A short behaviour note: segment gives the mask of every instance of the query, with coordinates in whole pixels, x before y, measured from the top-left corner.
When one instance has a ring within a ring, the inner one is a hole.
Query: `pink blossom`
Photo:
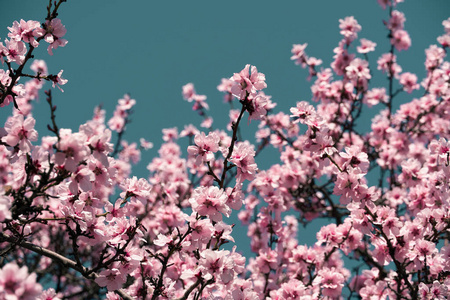
[[[372,240],[372,245],[374,246],[374,250],[372,252],[373,258],[374,258],[376,262],[380,263],[382,265],[388,265],[392,260],[392,258],[389,253],[389,249],[385,240],[381,238],[373,237]]]
[[[295,107],[290,108],[290,110],[292,114],[290,117],[294,117],[295,118],[293,122],[298,123],[299,122],[303,124],[308,123],[309,119],[311,119],[315,117],[316,113],[314,107],[307,102],[305,101],[300,101],[302,102],[297,102],[297,106]]]
[[[0,271],[0,298],[5,299],[17,300],[20,299],[28,300],[35,299],[40,294],[42,290],[42,286],[36,282],[36,273],[29,274],[26,265],[20,268],[15,262],[11,262],[4,265]]]
[[[114,291],[120,289],[125,282],[126,282],[126,278],[125,274],[121,274],[118,269],[112,268],[114,269],[103,270],[95,280],[95,281],[98,285],[102,287],[106,287],[109,291]]]
[[[221,189],[215,186],[211,186],[209,187],[199,187],[195,189],[192,196],[189,200],[193,210],[197,212],[200,216],[207,216],[213,221],[217,222],[222,220],[222,213],[228,217],[231,211],[227,204],[228,197],[226,193]]]
[[[276,270],[280,259],[276,251],[268,249],[268,250],[264,249],[260,249],[258,257],[256,258],[256,262],[260,271],[263,273],[267,274],[268,273],[272,270]]]
[[[369,66],[368,61],[357,58],[353,60],[352,60],[349,65],[345,68],[346,74],[351,81],[352,79],[352,83],[356,86],[366,89],[367,87],[368,80],[372,79],[371,78],[370,69],[369,71],[368,64]]]
[[[448,33],[438,37],[437,40],[440,44],[441,44],[442,48],[446,48],[450,47],[450,34]]]
[[[139,178],[139,179],[135,176],[131,177],[133,178],[127,178],[124,183],[123,181],[120,185],[123,191],[120,195],[123,199],[125,199],[129,197],[136,198],[140,201],[144,203],[145,203],[148,197],[152,187],[151,186],[147,180],[143,178]]]
[[[191,124],[187,125],[186,124],[184,128],[180,133],[180,137],[183,137],[187,136],[189,137],[194,136],[198,134],[200,134],[199,130],[194,126]]]
[[[386,300],[387,298],[387,290],[388,288],[386,282],[382,281],[377,281],[376,283],[370,282],[370,285],[367,285],[362,288],[359,293],[363,300],[370,300],[374,299],[381,300]],[[385,0],[377,0],[380,1],[387,1]],[[389,4],[390,4],[390,0],[389,0]]]
[[[71,179],[69,186],[70,191],[74,194],[78,194],[79,190],[80,191],[86,192],[91,190],[92,188],[92,183],[95,178],[95,176],[93,172],[87,168],[83,167],[79,167],[77,171],[72,174]]]
[[[13,199],[11,199],[11,197],[4,195],[0,194],[0,222],[2,222],[6,220],[11,218],[11,213],[10,208],[13,201]],[[0,232],[2,231],[0,227]],[[0,182],[2,181],[1,179]]]
[[[404,1],[405,0],[377,0],[380,6],[384,9],[386,9],[386,7],[391,7],[391,6],[395,7],[397,3],[400,3]]]
[[[417,259],[422,262],[426,260],[428,261],[431,259],[431,255],[437,252],[436,248],[434,243],[423,239],[419,239],[419,240],[415,242],[414,248],[409,252],[408,257],[411,260]]]
[[[393,10],[391,14],[391,17],[387,25],[388,29],[395,31],[400,30],[404,28],[404,23],[406,20],[406,19],[403,13],[399,11],[395,10]]]
[[[0,82],[4,87],[8,87],[11,83],[12,78],[11,80],[10,71],[8,70],[6,71],[2,69],[0,69]]]
[[[213,118],[211,117],[206,117],[201,123],[200,125],[201,127],[211,129],[213,122]]]
[[[236,165],[238,169],[238,177],[242,180],[249,179],[247,180],[252,180],[256,174],[257,168],[254,158],[255,152],[252,146],[247,142],[239,142],[241,143],[236,143],[229,161]]]
[[[205,162],[210,162],[214,159],[214,155],[219,149],[219,144],[220,140],[218,135],[213,132],[210,133],[206,136],[204,132],[200,132],[202,133],[196,135],[194,139],[196,146],[189,146],[187,150],[189,154],[196,158],[196,164],[199,165]]]
[[[44,76],[48,74],[47,66],[44,60],[41,60],[35,59],[31,65],[30,68],[32,70],[37,74],[40,74]]]
[[[35,36],[43,37],[46,42],[50,44],[47,49],[49,54],[53,55],[52,50],[59,47],[63,47],[67,44],[67,40],[61,38],[66,34],[67,31],[64,25],[62,25],[61,20],[57,18],[55,18],[50,21],[47,20],[43,28],[37,28],[35,31]]]
[[[178,138],[178,129],[175,127],[171,128],[168,128],[162,129],[163,136],[163,140],[166,142],[172,142],[177,140]]]
[[[125,94],[123,98],[118,100],[118,106],[119,106],[121,110],[125,111],[129,110],[136,104],[136,100],[131,98],[129,94]]]
[[[23,63],[25,59],[25,55],[27,51],[25,44],[21,41],[11,40],[7,40],[6,38],[5,43],[5,47],[3,47],[3,53],[6,57],[9,63],[10,62],[14,62],[19,65]]]
[[[363,100],[365,104],[366,104],[370,107],[371,107],[380,103],[387,103],[388,99],[385,88],[374,88],[371,90],[367,91],[367,92]]]
[[[128,162],[132,161],[135,164],[139,162],[141,158],[141,152],[138,148],[136,143],[127,144],[129,143],[125,141],[121,142],[122,149],[119,154],[119,159],[124,160],[122,161]]]
[[[226,190],[226,192],[228,196],[227,205],[231,208],[235,210],[239,210],[242,206],[243,202],[243,198],[244,196],[241,189],[243,187],[239,187],[239,186],[234,188],[228,187]]]
[[[251,99],[256,96],[256,92],[263,89],[267,87],[265,80],[265,75],[258,72],[256,66],[250,66],[248,63],[243,70],[238,73],[234,73],[231,79],[234,81],[234,84],[231,89],[232,94],[241,100],[247,99],[245,98]]]
[[[194,111],[198,111],[200,115],[204,115],[203,109],[209,109],[209,107],[207,103],[206,102],[207,97],[205,95],[201,95],[197,94],[192,83],[188,83],[182,87],[182,92],[183,98],[189,102],[195,101],[192,108]]]
[[[291,60],[295,60],[295,64],[300,65],[305,68],[306,64],[307,57],[304,51],[306,48],[308,44],[306,43],[304,44],[294,44],[292,49],[291,51],[293,55],[291,56]]]
[[[64,92],[64,90],[59,86],[64,85],[69,81],[66,79],[62,78],[63,69],[57,75],[49,76],[52,82],[53,89],[54,87],[55,89],[55,85],[61,92]]]
[[[214,228],[212,224],[210,219],[198,219],[195,217],[195,213],[193,213],[188,219],[190,227],[191,227],[192,231],[192,236],[191,234],[193,246],[200,246],[201,243],[209,241],[213,235],[214,231]]]
[[[72,172],[76,172],[78,164],[86,158],[90,152],[89,148],[87,147],[85,141],[86,143],[87,136],[81,133],[74,133],[69,129],[60,129],[60,135],[61,139],[58,145],[59,152],[55,154],[55,161],[58,165],[63,166],[68,170]]]
[[[40,23],[38,21],[28,20],[30,21],[25,21],[21,18],[20,23],[16,21],[13,22],[13,26],[8,28],[10,32],[8,35],[11,39],[15,39],[16,41],[20,41],[22,40],[27,43],[29,43],[34,47],[36,48],[39,44],[38,43],[35,39],[34,30],[38,28],[40,28]]]
[[[391,44],[393,44],[397,50],[401,51],[402,50],[407,50],[411,45],[411,40],[408,33],[404,30],[395,30],[392,35]]]
[[[234,83],[234,81],[230,79],[226,78],[222,78],[221,83],[221,84],[217,86],[217,89],[222,92],[226,93],[224,96],[224,102],[227,103],[232,101],[233,97],[232,98],[231,88],[233,87]]]
[[[204,109],[208,110],[209,108],[209,106],[206,101],[207,97],[204,95],[199,95],[195,94],[193,97],[194,103],[192,109],[195,111],[200,111]]]
[[[108,154],[113,152],[113,145],[110,143],[111,139],[111,131],[107,129],[106,129],[100,134],[92,136],[89,140],[89,146],[93,152],[94,157],[100,161],[106,166],[108,166],[109,165],[107,157]]]
[[[400,75],[400,83],[403,87],[403,88],[406,92],[411,93],[413,90],[421,88],[420,87],[418,83],[417,85],[417,77],[416,75],[409,72],[405,72]]]
[[[160,247],[163,247],[168,244],[173,243],[173,241],[172,237],[164,235],[160,233],[157,238],[153,242],[154,244]]]
[[[119,198],[115,201],[114,206],[112,203],[108,202],[105,204],[104,208],[107,213],[106,218],[107,221],[110,222],[114,221],[114,218],[120,218],[124,216],[127,211],[127,207],[121,207],[122,203],[122,199]]]
[[[318,273],[318,280],[317,282],[320,286],[322,290],[322,295],[335,298],[340,296],[345,281],[345,277],[339,272],[334,268],[323,268]]]
[[[361,45],[357,47],[357,51],[360,53],[365,54],[374,51],[377,44],[369,40],[362,38],[360,41]]]
[[[445,52],[444,49],[440,48],[439,47],[435,45],[431,45],[428,49],[425,50],[426,56],[425,66],[427,70],[431,70],[437,67],[442,63],[445,56]]]
[[[143,138],[140,138],[140,147],[144,149],[144,150],[148,150],[154,147],[153,143],[148,141]]]
[[[339,21],[340,23],[339,28],[341,29],[340,34],[344,36],[346,38],[347,42],[348,43],[352,41],[357,38],[357,34],[361,29],[361,27],[353,16],[349,16],[351,17],[347,17],[344,19],[340,19]]]
[[[268,104],[270,103],[270,99],[269,97],[264,95],[260,93],[254,97],[251,101],[251,102],[247,104],[247,110],[249,113],[249,121],[252,120],[261,120],[266,116],[268,108]]]
[[[42,292],[42,294],[36,299],[39,300],[61,300],[63,296],[59,293],[55,293],[57,292],[52,288],[50,288]]]
[[[339,155],[344,159],[343,165],[342,163],[341,168],[346,169],[347,165],[353,167],[353,168],[357,167],[361,169],[361,171],[365,173],[368,171],[369,165],[368,155],[364,152],[363,152],[358,146],[354,145],[350,147],[345,147],[345,153],[340,151]]]
[[[38,136],[37,132],[34,128],[35,123],[35,119],[31,116],[26,118],[25,121],[23,115],[20,114],[13,117],[9,117],[5,124],[5,129],[8,134],[0,139],[5,143],[11,146],[19,145],[19,147],[22,151],[27,152],[31,151],[31,141],[36,141]]]
[[[223,263],[225,251],[214,251],[209,249],[205,249],[202,253],[202,255],[201,255],[203,259],[201,263],[201,265],[204,269],[205,272],[211,276],[208,278],[213,278],[220,273],[223,266]]]
[[[333,192],[337,195],[341,195],[340,200],[341,204],[348,204],[351,200],[356,201],[360,200],[362,196],[359,189],[361,184],[360,180],[362,179],[364,175],[359,168],[347,167],[347,172],[339,172],[337,178],[335,186]]]
[[[192,83],[188,83],[182,87],[182,92],[183,98],[189,102],[191,102],[196,94],[194,86]]]
[[[334,60],[331,65],[332,69],[334,70],[336,74],[340,76],[344,74],[345,73],[345,69],[354,58],[356,56],[352,53],[349,53],[347,49],[344,48],[345,44],[346,43],[340,43],[339,46],[334,49],[335,57],[334,55]]]
[[[380,70],[384,73],[387,73],[390,78],[393,75],[396,79],[398,76],[398,74],[400,74],[402,70],[400,66],[396,63],[396,56],[390,53],[385,53],[379,58],[377,62],[378,64],[378,70]]]
[[[444,138],[440,138],[439,141],[435,140],[432,140],[429,146],[431,153],[439,155],[438,156],[438,162],[440,163],[444,163],[449,166],[450,162],[450,142],[445,140]]]

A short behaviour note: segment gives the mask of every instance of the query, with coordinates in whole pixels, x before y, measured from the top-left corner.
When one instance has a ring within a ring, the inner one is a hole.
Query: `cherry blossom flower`
[[[323,295],[329,297],[335,298],[340,296],[342,289],[344,285],[345,277],[339,272],[334,268],[323,268],[318,273],[318,284],[320,284],[321,290]]]
[[[182,92],[183,98],[189,102],[192,102],[193,99],[196,94],[194,86],[192,83],[188,83],[182,87]]]
[[[216,251],[209,249],[205,249],[201,254],[200,266],[203,272],[205,273],[204,278],[207,280],[218,277],[223,271],[223,267],[225,255],[229,253],[229,251],[222,250],[220,251]]]
[[[371,107],[380,103],[387,103],[388,99],[388,97],[386,94],[386,89],[384,88],[373,88],[367,92],[363,100],[365,104],[366,104],[370,107]]]
[[[118,269],[113,268],[108,270],[103,270],[95,280],[95,281],[98,285],[102,287],[106,287],[109,291],[114,291],[120,289],[125,282],[127,277],[120,273]]]
[[[143,178],[139,178],[139,179],[135,176],[131,177],[133,178],[127,178],[124,183],[123,181],[120,185],[124,192],[123,192],[119,195],[124,199],[128,198],[129,197],[135,198],[144,203],[145,203],[148,197],[151,190],[151,186],[147,180]]]
[[[36,282],[36,277],[37,277],[35,273],[29,274],[26,265],[20,268],[16,263],[12,262],[4,265],[0,271],[0,298],[5,299],[34,299],[40,294],[42,290],[42,286]]]
[[[136,143],[127,144],[129,143],[125,141],[121,142],[122,149],[119,154],[119,158],[124,161],[126,162],[130,162],[131,161],[135,164],[139,162],[141,158],[141,152],[138,148]]]
[[[234,83],[234,81],[230,79],[226,78],[222,78],[221,83],[221,84],[217,86],[217,89],[220,91],[225,93],[224,98],[224,102],[227,103],[231,102],[233,98],[232,96],[231,89],[233,87]]]
[[[42,294],[36,299],[39,300],[62,300],[62,296],[60,293],[56,293],[56,291],[52,288],[50,288],[42,292]]]
[[[21,41],[11,40],[7,40],[6,38],[5,43],[5,45],[2,50],[3,54],[7,58],[8,62],[14,62],[19,65],[23,63],[25,59],[25,55],[27,51],[25,44]],[[0,47],[0,51],[1,49],[3,47]]]
[[[308,44],[306,43],[304,44],[294,44],[292,49],[291,51],[293,55],[291,56],[291,60],[295,60],[295,64],[300,65],[303,67],[307,66],[306,65],[307,57],[304,51],[306,48]]]
[[[148,141],[143,138],[140,138],[140,147],[146,150],[148,150],[152,148],[153,148],[153,143]]]
[[[0,194],[0,222],[2,222],[6,220],[11,218],[11,213],[10,208],[13,201],[12,200],[9,196],[4,195]],[[1,233],[1,229],[0,227],[0,231]]]
[[[47,66],[44,60],[34,59],[30,67],[30,69],[34,71],[36,74],[40,74],[44,76],[48,74],[48,71]]]
[[[40,23],[38,21],[28,20],[30,21],[25,21],[21,18],[20,22],[14,21],[12,27],[8,27],[10,33],[7,35],[12,39],[19,41],[23,40],[24,42],[29,43],[34,47],[36,48],[39,44],[38,43],[35,39],[34,30],[38,28],[40,28]]]
[[[249,121],[252,120],[261,120],[266,116],[268,108],[270,103],[270,99],[269,97],[259,93],[260,94],[257,95],[251,100],[250,104],[247,104],[247,110],[249,113]]]
[[[297,102],[297,106],[292,108],[290,108],[291,113],[293,114],[290,116],[295,118],[293,122],[297,123],[299,122],[303,124],[308,123],[309,119],[311,119],[315,117],[316,113],[314,107],[307,102],[305,101],[300,101],[302,102]]]
[[[374,51],[377,44],[369,40],[362,38],[360,41],[361,45],[357,47],[357,51],[360,53],[365,54]]]
[[[30,152],[32,146],[30,141],[36,141],[38,136],[37,132],[34,128],[35,123],[35,119],[31,116],[26,118],[25,121],[23,115],[20,114],[13,117],[8,118],[5,124],[5,129],[8,134],[0,139],[5,143],[11,146],[19,145],[20,149],[25,152]]]
[[[189,200],[193,210],[197,212],[200,216],[207,216],[213,221],[217,222],[222,220],[222,214],[228,217],[231,211],[227,204],[228,197],[226,193],[221,189],[215,186],[208,187],[199,187],[195,189],[192,196]]]
[[[395,31],[400,30],[404,28],[404,23],[406,20],[404,13],[401,12],[396,10],[393,10],[391,14],[391,17],[387,25],[388,29]]]
[[[418,83],[417,85],[417,77],[416,75],[409,72],[405,72],[400,75],[400,84],[403,85],[403,89],[407,92],[411,94],[413,90],[421,88],[420,87]]]
[[[351,17],[347,17],[344,19],[340,19],[339,21],[340,23],[339,28],[341,29],[340,33],[346,38],[347,42],[348,43],[352,41],[357,38],[357,34],[361,29],[361,27],[353,16],[349,16]]]
[[[256,262],[261,272],[266,274],[270,272],[271,270],[275,270],[276,269],[280,259],[278,256],[276,251],[272,250],[266,250],[261,249],[257,258],[256,257]]]
[[[61,92],[64,92],[64,90],[59,86],[64,85],[69,81],[66,79],[62,78],[63,69],[57,75],[53,76],[49,76],[52,82],[53,89],[54,87],[55,89],[55,85]]]
[[[58,165],[63,166],[68,170],[72,172],[75,172],[79,163],[85,159],[86,159],[90,151],[86,144],[86,135],[78,132],[74,133],[69,129],[60,129],[60,135],[61,139],[58,145],[60,152],[55,154],[55,161]]]
[[[247,142],[240,142],[235,145],[234,149],[229,161],[236,165],[238,169],[238,177],[242,180],[249,179],[247,180],[252,180],[256,174],[257,170],[257,166],[254,159],[255,152],[252,146]]]
[[[347,165],[348,165],[354,168],[356,167],[360,168],[362,172],[366,173],[368,171],[369,165],[368,155],[364,152],[362,152],[360,148],[358,146],[354,145],[350,147],[345,147],[345,152],[340,152],[339,155],[345,160],[341,166],[341,168],[345,169]]]
[[[194,156],[196,160],[196,164],[199,165],[205,162],[210,162],[214,159],[214,155],[219,149],[219,144],[220,140],[218,135],[213,132],[210,133],[206,136],[204,132],[200,132],[202,133],[196,135],[194,139],[196,146],[189,146],[187,150],[190,155]]]
[[[428,49],[425,50],[426,56],[425,66],[427,70],[431,70],[437,67],[443,62],[443,58],[445,57],[445,51],[441,48],[440,48],[435,45],[431,45]]]
[[[64,25],[62,25],[61,20],[56,18],[50,20],[52,21],[47,20],[45,24],[44,28],[37,28],[35,31],[35,36],[39,37],[43,37],[46,42],[50,44],[47,50],[49,55],[53,55],[52,50],[60,47],[64,47],[68,41],[62,38],[66,33],[67,31]]]
[[[395,47],[398,51],[407,50],[411,45],[411,40],[407,31],[403,30],[397,30],[393,32],[393,36],[392,37],[391,42]]]
[[[234,85],[232,86],[231,91],[238,99],[243,100],[247,98],[251,99],[256,96],[256,92],[263,89],[267,87],[265,80],[265,75],[258,72],[256,66],[250,66],[248,63],[243,70],[238,73],[234,73],[231,79],[234,81]]]
[[[393,6],[395,7],[397,3],[400,3],[404,1],[405,0],[392,0],[394,1],[388,0],[377,0],[377,1],[382,8],[385,9],[387,8],[385,7],[389,7]]]
[[[402,70],[400,66],[396,63],[396,56],[390,53],[385,53],[379,58],[377,62],[378,64],[378,70],[380,70],[384,73],[387,73],[389,77],[392,74],[396,79],[398,76],[398,74],[400,74]]]

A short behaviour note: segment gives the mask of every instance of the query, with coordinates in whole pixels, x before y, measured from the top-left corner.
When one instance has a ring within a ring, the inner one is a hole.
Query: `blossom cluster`
[[[9,29],[8,38],[4,39],[4,44],[0,41],[0,60],[2,64],[7,66],[6,71],[0,68],[0,107],[4,107],[12,103],[18,108],[20,98],[25,102],[24,95],[35,97],[34,93],[27,92],[26,88],[31,89],[35,88],[39,89],[40,81],[47,80],[53,82],[53,87],[57,86],[61,90],[60,85],[66,84],[67,80],[62,78],[62,70],[56,75],[47,74],[46,67],[42,68],[37,65],[32,69],[37,73],[34,75],[23,73],[23,69],[28,60],[32,57],[33,50],[39,46],[44,40],[48,45],[47,50],[49,55],[53,55],[53,50],[66,45],[68,41],[63,38],[67,31],[65,27],[56,16],[57,8],[61,2],[61,0],[51,14],[50,7],[46,22],[41,24],[37,21],[31,20],[26,21],[22,19],[14,22],[12,26],[7,28]],[[34,77],[36,81],[29,81],[28,88],[19,82],[21,76]],[[14,69],[15,64],[19,67]]]
[[[163,143],[147,167],[148,178],[132,176],[132,165],[140,162],[142,149],[152,148],[151,143],[141,138],[140,144],[125,142],[126,127],[136,102],[128,93],[120,99],[112,117],[107,119],[105,110],[97,106],[92,118],[75,130],[58,127],[51,91],[46,92],[51,114],[50,136],[38,136],[32,105],[47,79],[59,85],[66,83],[60,76],[47,75],[47,67],[42,60],[34,60],[30,69],[35,72],[25,84],[17,83],[32,52],[43,40],[49,44],[48,52],[65,45],[65,29],[55,12],[63,1],[57,3],[44,24],[33,21],[14,22],[5,47],[0,43],[0,53],[7,70],[0,70],[2,103],[14,102],[17,106],[0,131],[0,299],[252,299],[447,299],[450,295],[450,152],[450,63],[445,60],[450,38],[450,19],[443,21],[445,34],[426,50],[425,76],[420,83],[417,75],[403,71],[395,55],[409,48],[411,40],[404,28],[405,15],[393,8],[401,1],[378,1],[383,9],[389,7],[389,20],[384,22],[391,47],[372,66],[368,59],[378,44],[363,38],[356,42],[362,28],[353,16],[339,21],[341,40],[336,48],[330,68],[316,69],[323,61],[306,55],[307,44],[293,44],[291,60],[308,70],[314,105],[307,101],[299,101],[290,108],[290,113],[274,112],[275,104],[263,90],[267,87],[265,75],[250,65],[222,80],[217,90],[224,92],[226,104],[239,103],[239,109],[230,108],[227,130],[212,129],[212,118],[206,115],[206,96],[197,94],[192,83],[182,86],[182,95],[203,118],[201,131],[191,124],[180,131],[176,128],[163,129]],[[306,246],[297,232],[300,225],[307,226],[319,219],[327,222],[316,234],[316,243]],[[255,143],[242,138],[239,129],[246,115],[258,123]],[[258,154],[272,147],[279,156],[279,162],[263,170],[258,164]],[[234,236],[245,227],[253,257],[244,257]],[[368,133],[361,132],[357,125],[367,108],[378,108]],[[401,93],[411,94],[418,89],[423,89],[423,95],[403,104],[395,111],[393,104]],[[372,73],[377,70],[388,79],[390,88],[372,86]],[[229,216],[236,214],[242,225],[229,224]],[[190,140],[187,149],[180,148],[182,138]],[[360,266],[353,270],[348,267],[349,259]],[[14,72],[12,62],[20,66]]]

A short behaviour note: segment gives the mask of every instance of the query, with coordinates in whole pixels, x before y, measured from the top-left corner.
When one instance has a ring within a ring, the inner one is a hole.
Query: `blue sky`
[[[215,128],[224,128],[228,120],[227,106],[222,103],[222,94],[215,89],[223,77],[229,77],[247,64],[257,65],[258,70],[266,75],[268,87],[265,92],[278,104],[276,111],[287,111],[299,101],[311,99],[310,82],[306,82],[307,72],[290,61],[292,44],[308,43],[307,54],[324,60],[323,67],[328,67],[332,59],[333,51],[340,39],[338,20],[353,15],[363,27],[358,35],[378,43],[377,52],[368,57],[373,64],[381,54],[389,50],[382,19],[388,19],[388,12],[381,9],[375,0],[358,0],[276,1],[244,1],[240,0],[220,1],[165,1],[71,0],[62,4],[59,16],[67,29],[67,47],[54,50],[54,56],[50,57],[42,46],[37,49],[36,58],[47,60],[50,72],[55,74],[64,69],[63,77],[69,80],[64,93],[54,90],[54,103],[58,106],[57,121],[59,127],[78,129],[78,125],[91,118],[94,107],[101,103],[107,111],[107,117],[111,116],[118,99],[128,92],[137,102],[125,139],[131,142],[143,137],[155,144],[155,149],[143,154],[143,160],[135,169],[135,175],[147,177],[146,167],[161,142],[161,129],[172,127],[182,128],[188,122],[198,126],[201,120],[191,109],[191,105],[181,98],[181,86],[189,82],[194,83],[198,93],[207,95]],[[442,21],[450,16],[450,0],[407,0],[397,8],[406,14],[405,27],[412,39],[412,46],[409,51],[400,53],[398,61],[405,71],[416,72],[421,79],[424,74],[424,49],[436,41],[436,37],[443,34]],[[0,0],[3,5],[0,14],[0,39],[7,37],[7,28],[14,20],[25,19],[44,20],[48,0],[26,0],[14,1]],[[34,112],[40,136],[49,134],[45,128],[49,121],[49,111],[43,95]],[[259,166],[266,167],[278,160],[267,154],[258,161]],[[252,140],[256,122],[252,122],[249,130],[244,130],[244,138]],[[375,86],[381,86],[387,82],[380,76],[374,79]],[[0,112],[0,121],[4,119],[7,109]]]

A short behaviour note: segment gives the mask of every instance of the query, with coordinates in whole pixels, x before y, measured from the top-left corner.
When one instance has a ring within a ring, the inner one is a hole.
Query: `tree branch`
[[[5,233],[0,233],[0,242],[8,242],[47,257],[51,259],[60,263],[66,267],[71,268],[77,271],[86,278],[90,280],[94,281],[99,275],[95,273],[90,273],[87,267],[81,266],[74,261],[67,258],[57,253],[50,250],[23,240],[18,239],[4,234]],[[114,291],[125,300],[133,300],[133,298],[129,295],[122,289]]]

